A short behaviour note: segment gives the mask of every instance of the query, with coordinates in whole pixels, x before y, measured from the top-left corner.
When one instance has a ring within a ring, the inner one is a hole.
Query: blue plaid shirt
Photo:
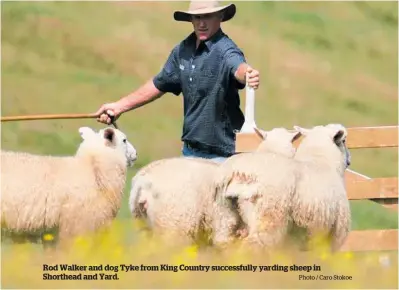
[[[235,79],[234,74],[240,64],[246,61],[243,53],[231,39],[221,30],[206,41],[201,43],[196,50],[196,37],[194,32],[173,48],[161,72],[153,78],[154,84],[160,91],[172,93],[177,96],[183,92],[184,104],[184,118],[183,131],[181,140],[185,142],[198,143],[209,148],[216,154],[227,156],[234,154],[235,148],[235,135],[234,130],[239,130],[244,123],[244,116],[240,108],[240,101],[238,90],[245,88],[245,84],[241,84]]]

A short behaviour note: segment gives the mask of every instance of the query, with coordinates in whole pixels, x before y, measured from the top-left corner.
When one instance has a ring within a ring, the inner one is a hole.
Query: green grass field
[[[238,12],[235,20],[224,25],[223,29],[243,50],[249,62],[261,72],[262,83],[256,94],[256,123],[265,130],[276,126],[291,127],[296,124],[307,126],[339,121],[346,126],[373,126],[397,124],[397,4],[393,2],[378,3],[370,2],[337,3],[329,2],[311,3],[237,2]],[[191,32],[191,24],[173,22],[172,15],[174,9],[186,7],[186,2],[69,2],[2,2],[2,115],[95,112],[102,103],[116,100],[133,90],[159,71],[173,46]],[[129,178],[142,166],[153,160],[181,154],[182,98],[167,94],[162,98],[146,106],[130,112],[120,118],[119,125],[126,132],[137,149],[140,157]],[[74,154],[80,139],[77,129],[81,126],[102,127],[94,120],[47,120],[43,121],[2,123],[2,147],[11,150],[19,150],[43,154]],[[396,148],[352,150],[353,158],[352,169],[373,177],[397,176],[397,152]],[[390,214],[379,206],[368,202],[353,203],[355,228],[376,227],[397,227],[397,214]],[[119,216],[126,218],[130,215],[125,202]],[[242,91],[242,109],[245,103],[245,95]]]
[[[398,54],[398,4],[393,2],[237,2],[237,14],[235,20],[224,24],[223,29],[243,50],[249,63],[261,72],[261,85],[256,94],[256,124],[264,129],[280,126],[289,128],[294,125],[307,126],[338,121],[348,127],[394,125],[398,124]],[[172,12],[177,8],[186,9],[188,2],[2,2],[2,59],[1,112],[3,116],[25,114],[86,113],[95,112],[102,103],[116,100],[135,89],[160,70],[173,46],[191,32],[191,24],[173,22]],[[119,215],[119,219],[129,219],[127,200],[131,178],[140,167],[154,160],[179,155],[181,147],[180,139],[182,124],[182,97],[168,94],[159,100],[126,114],[119,119],[119,126],[126,132],[138,151],[139,159],[135,168],[130,170],[125,199]],[[103,127],[94,120],[46,120],[2,123],[1,148],[41,154],[65,155],[74,153],[80,141],[79,126]],[[353,170],[372,177],[398,176],[397,148],[391,149],[352,150]],[[353,229],[398,228],[398,214],[369,201],[352,202]],[[245,91],[241,92],[243,109],[245,102]]]

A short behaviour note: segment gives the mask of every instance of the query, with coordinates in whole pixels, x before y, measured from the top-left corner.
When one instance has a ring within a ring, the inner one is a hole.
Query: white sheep
[[[248,233],[242,233],[245,237],[243,242],[270,247],[280,244],[285,236],[290,224],[289,212],[295,185],[295,167],[291,165],[295,150],[293,142],[301,136],[300,132],[292,132],[282,128],[275,128],[269,131],[254,129],[263,139],[256,151],[236,155],[229,158],[220,166],[220,178],[216,181],[217,199],[220,205],[234,210],[233,201],[238,204],[239,215],[247,227]],[[220,227],[215,229],[216,237],[216,244],[228,244],[234,240],[233,229]]]
[[[231,212],[221,213],[214,206],[214,196],[213,179],[219,164],[213,161],[200,158],[193,158],[177,157],[155,161],[143,168],[133,177],[131,187],[129,202],[130,210],[135,218],[145,222],[152,233],[171,239],[171,235],[179,239],[173,239],[174,243],[178,241],[182,243],[204,242],[206,244],[212,244],[212,229],[214,224],[219,216],[224,216],[224,221],[238,224],[236,215],[233,211],[229,217],[226,216]]]
[[[15,233],[30,233],[40,231],[46,231],[58,228],[58,236],[60,240],[100,228],[113,220],[120,207],[126,179],[127,167],[133,166],[137,157],[136,149],[128,141],[125,134],[119,130],[111,128],[102,129],[97,133],[87,127],[81,127],[79,131],[83,140],[74,156],[51,156],[37,155],[21,152],[1,151],[1,191],[2,195],[1,212],[1,224],[8,230]]]
[[[298,175],[292,206],[292,217],[296,226],[306,229],[309,236],[326,233],[332,240],[331,248],[334,252],[343,244],[350,230],[351,219],[350,206],[347,196],[344,177],[345,170],[349,167],[351,158],[349,151],[346,145],[347,131],[344,126],[337,124],[331,124],[324,126],[317,126],[310,129],[305,129],[298,126],[293,126],[296,130],[305,136],[297,149],[294,159],[299,163],[297,171]]]

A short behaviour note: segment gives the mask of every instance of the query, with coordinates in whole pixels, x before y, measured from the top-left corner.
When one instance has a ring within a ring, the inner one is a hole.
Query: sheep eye
[[[126,143],[127,139],[123,139],[123,142]]]

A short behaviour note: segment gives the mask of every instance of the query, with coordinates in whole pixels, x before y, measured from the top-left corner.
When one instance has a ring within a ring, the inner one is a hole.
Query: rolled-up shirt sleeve
[[[225,59],[230,75],[235,82],[238,89],[242,89],[245,88],[246,84],[245,83],[243,84],[236,80],[235,76],[234,75],[238,68],[242,63],[246,63],[246,60],[244,55],[242,51],[238,48],[231,48],[226,52]]]
[[[153,78],[153,82],[156,88],[162,92],[167,93],[172,93],[177,96],[181,93],[182,89],[181,86],[180,75],[180,71],[178,61],[178,56],[179,46],[176,46],[171,52],[164,66],[160,72]]]

